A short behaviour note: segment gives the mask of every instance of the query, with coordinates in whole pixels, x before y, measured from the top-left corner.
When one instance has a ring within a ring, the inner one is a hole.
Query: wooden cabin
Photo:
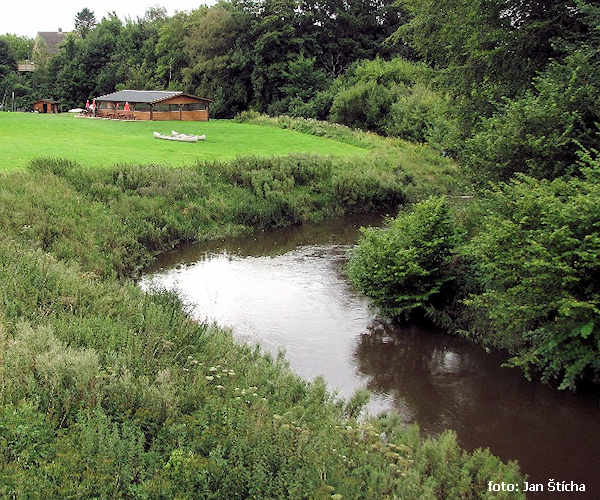
[[[36,101],[33,105],[33,111],[40,113],[49,113],[51,114],[60,112],[60,102],[55,100],[47,99],[43,99]]]
[[[123,90],[95,98],[96,108],[96,115],[101,117],[147,120],[156,120],[209,121],[209,108],[212,100],[195,96],[178,91]]]

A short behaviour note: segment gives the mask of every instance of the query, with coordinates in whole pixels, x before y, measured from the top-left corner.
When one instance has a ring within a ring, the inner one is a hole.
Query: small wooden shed
[[[60,102],[50,99],[40,99],[33,104],[33,111],[41,113],[60,113]]]
[[[145,120],[171,120],[194,121],[209,121],[210,99],[202,98],[178,91],[123,90],[95,98],[97,115],[105,117],[126,118]]]

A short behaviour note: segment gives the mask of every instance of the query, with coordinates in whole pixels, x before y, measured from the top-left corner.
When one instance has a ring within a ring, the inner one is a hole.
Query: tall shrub
[[[498,346],[506,347],[514,353],[511,364],[525,368],[526,373],[538,371],[543,381],[558,383],[560,388],[573,388],[578,380],[585,378],[600,379],[600,210],[597,203],[600,198],[599,170],[597,164],[595,168],[584,168],[586,179],[537,180],[522,175],[492,192],[484,203],[483,216],[476,233],[462,250],[464,258],[470,260],[477,289],[466,302],[476,320],[470,334]]]
[[[378,58],[371,61],[361,61],[353,66],[331,86],[330,91],[333,96],[330,112],[330,119],[334,122],[416,142],[429,142],[437,149],[447,149],[451,147],[458,133],[448,96],[436,90],[432,84],[433,76],[432,70],[423,64],[411,62],[398,57],[387,62]]]
[[[578,144],[588,147],[598,147],[597,124],[600,120],[600,109],[597,104],[600,98],[600,80],[597,69],[586,52],[579,49],[560,63],[553,62],[546,71],[534,81],[534,88],[518,99],[507,101],[500,112],[483,122],[480,131],[465,143],[465,147],[459,154],[475,174],[475,178],[480,180],[507,181],[515,173],[520,172],[536,178],[552,178],[576,172]]]
[[[409,212],[403,212],[394,219],[389,221],[387,227],[380,229],[363,229],[358,245],[351,254],[347,268],[348,275],[357,288],[371,298],[374,304],[387,316],[405,318],[418,311],[438,317],[452,294],[448,292],[453,278],[452,271],[453,250],[460,240],[460,233],[451,216],[448,206],[443,198],[432,197],[418,204]]]

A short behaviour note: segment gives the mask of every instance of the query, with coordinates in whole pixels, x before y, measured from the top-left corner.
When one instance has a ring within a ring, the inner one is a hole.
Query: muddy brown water
[[[500,353],[490,353],[462,339],[447,335],[430,326],[414,324],[401,327],[380,322],[364,297],[354,291],[344,275],[343,269],[347,252],[356,241],[359,227],[380,224],[382,217],[374,215],[331,220],[323,223],[270,231],[217,243],[187,246],[162,255],[141,281],[142,288],[157,286],[178,290],[190,306],[190,314],[201,321],[213,321],[233,329],[235,337],[241,341],[259,342],[264,350],[275,354],[283,348],[293,370],[309,379],[323,375],[329,387],[343,397],[349,397],[357,388],[367,388],[371,393],[370,412],[397,411],[405,423],[418,422],[424,434],[436,434],[446,429],[455,430],[461,445],[468,450],[486,446],[505,461],[517,460],[531,483],[544,490],[527,498],[600,499],[600,392],[565,393],[525,380],[518,370],[501,368],[506,356]],[[585,492],[551,491],[550,481],[585,485]]]

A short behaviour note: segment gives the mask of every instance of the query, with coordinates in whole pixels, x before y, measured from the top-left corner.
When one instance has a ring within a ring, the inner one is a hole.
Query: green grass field
[[[69,114],[50,115],[23,113],[0,113],[0,170],[25,169],[30,159],[40,157],[63,158],[94,166],[103,166],[122,163],[129,164],[160,164],[177,166],[194,163],[199,160],[229,160],[239,156],[275,156],[293,153],[309,153],[338,156],[361,155],[368,153],[366,149],[328,139],[293,131],[258,125],[238,123],[227,120],[212,120],[208,122],[150,122],[146,121],[126,122],[112,120],[80,118]],[[206,142],[186,143],[160,140],[153,137],[153,130],[169,135],[172,129],[189,134],[206,134]]]

